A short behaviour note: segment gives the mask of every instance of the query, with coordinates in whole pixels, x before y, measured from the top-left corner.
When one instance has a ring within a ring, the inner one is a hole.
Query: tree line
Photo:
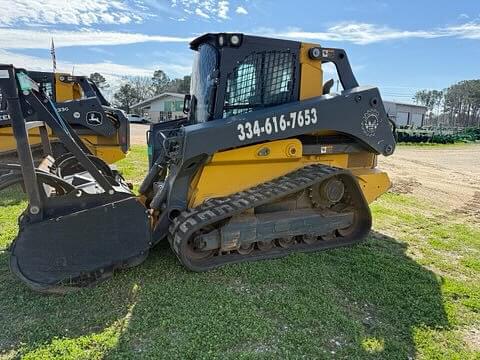
[[[179,78],[170,79],[166,73],[162,70],[155,70],[152,77],[144,76],[137,76],[125,77],[123,83],[120,87],[113,95],[113,105],[118,108],[130,113],[133,105],[165,92],[173,92],[186,94],[190,92],[190,76],[186,76]],[[110,86],[104,76],[99,73],[91,73],[90,80],[94,82],[100,89],[104,90],[109,88]]]
[[[428,110],[427,123],[431,126],[466,127],[480,127],[480,80],[464,80],[452,85],[446,89],[441,91],[437,90],[422,90],[417,92],[413,99],[415,103],[426,106]]]

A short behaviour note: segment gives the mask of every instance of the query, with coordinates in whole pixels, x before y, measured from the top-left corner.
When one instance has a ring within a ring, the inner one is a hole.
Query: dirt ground
[[[471,145],[422,147],[399,146],[391,157],[379,157],[379,167],[387,171],[393,183],[392,191],[399,193],[410,193],[430,201],[439,208],[444,208],[446,212],[451,212],[461,215],[465,215],[476,220],[480,220],[480,144]]]
[[[437,207],[444,208],[446,212],[451,212],[469,217],[480,221],[480,143],[471,145],[419,147],[415,146],[398,146],[393,156],[387,158],[379,156],[379,167],[387,171],[393,183],[392,191],[397,193],[410,194],[429,200]],[[131,142],[135,145],[146,144],[146,132],[149,128],[149,125],[131,124]]]
[[[132,124],[130,125],[130,129],[131,135],[130,133],[131,143],[133,145],[146,145],[146,133],[149,129],[150,127],[149,125],[139,124]]]

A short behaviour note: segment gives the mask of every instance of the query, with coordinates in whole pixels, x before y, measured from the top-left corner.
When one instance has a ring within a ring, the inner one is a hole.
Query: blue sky
[[[442,89],[455,82],[465,79],[480,78],[480,2],[476,0],[465,1],[421,0],[417,1],[343,0],[329,1],[313,0],[302,1],[204,0],[0,0],[0,62],[41,70],[51,70],[50,39],[54,37],[59,70],[72,71],[73,65],[77,74],[88,74],[94,71],[102,72],[113,83],[125,75],[151,75],[155,69],[162,68],[173,78],[188,74],[193,54],[188,48],[188,41],[205,32],[240,32],[314,42],[329,47],[346,48],[359,83],[379,86],[384,98],[408,102],[416,90],[426,88]]]

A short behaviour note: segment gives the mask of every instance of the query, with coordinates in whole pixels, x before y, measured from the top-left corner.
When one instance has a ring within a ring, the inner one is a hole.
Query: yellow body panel
[[[0,127],[0,153],[10,151],[16,151],[16,144],[15,139],[13,135],[13,130],[11,126]],[[29,137],[31,145],[41,144],[41,141],[39,132],[40,131],[36,128],[29,130]],[[51,131],[49,131],[49,135],[51,135]]]
[[[191,186],[190,206],[197,206],[207,199],[230,194],[254,186],[302,167],[301,158],[301,142],[294,139],[276,141],[265,144],[255,145],[217,153],[212,157],[211,161],[202,168]]]
[[[80,85],[76,83],[68,83],[60,81],[60,77],[68,77],[68,74],[60,74],[56,73],[55,76],[55,92],[56,102],[63,102],[73,100],[81,99],[83,95]]]
[[[365,165],[374,163],[374,155],[366,152],[363,157],[365,164],[359,167],[352,168],[351,154],[333,154],[302,156],[302,143],[296,139],[288,139],[240,148],[216,153],[208,163],[198,173],[191,185],[190,191],[189,206],[193,208],[208,199],[223,196],[249,188],[281,176],[308,165],[317,163],[344,168],[350,168],[359,180],[364,194],[368,202],[373,201],[390,187],[390,181],[385,173],[372,168]],[[358,158],[355,165],[362,165]],[[356,153],[356,157],[362,159]]]
[[[364,169],[352,169],[352,173],[356,176],[362,189],[364,195],[368,203],[372,202],[388,190],[391,186],[391,182],[387,174],[381,170],[375,169]]]
[[[80,135],[80,137],[87,146],[92,153],[94,155],[100,158],[106,162],[112,164],[126,157],[126,154],[122,150],[120,146],[116,135],[109,137],[105,137],[93,135]]]
[[[126,157],[126,155],[121,148],[116,134],[110,137],[105,137],[94,135],[80,135],[80,137],[92,153],[94,155],[101,158],[106,162],[110,164],[114,163]],[[16,150],[16,143],[13,134],[13,130],[10,126],[0,128],[0,154],[6,152],[12,152]],[[28,131],[31,146],[40,145],[41,143],[39,129],[35,128]],[[54,142],[56,139],[53,135],[50,129],[48,128],[50,141]]]
[[[310,48],[319,46],[315,44],[302,43],[300,51],[301,77],[300,81],[301,86],[300,91],[300,100],[304,100],[310,98],[322,95],[323,89],[323,73],[320,60],[310,60],[308,53]]]

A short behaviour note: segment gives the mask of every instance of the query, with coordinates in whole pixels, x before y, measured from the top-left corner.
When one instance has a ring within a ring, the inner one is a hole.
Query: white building
[[[407,126],[415,128],[421,127],[425,125],[425,115],[427,111],[427,107],[419,105],[413,104],[394,102],[388,101],[384,101],[385,108],[387,113],[391,119],[395,121],[398,127],[403,127]]]
[[[186,116],[183,112],[184,94],[166,92],[136,104],[131,107],[132,110],[144,116],[153,122],[161,122],[185,117]]]

